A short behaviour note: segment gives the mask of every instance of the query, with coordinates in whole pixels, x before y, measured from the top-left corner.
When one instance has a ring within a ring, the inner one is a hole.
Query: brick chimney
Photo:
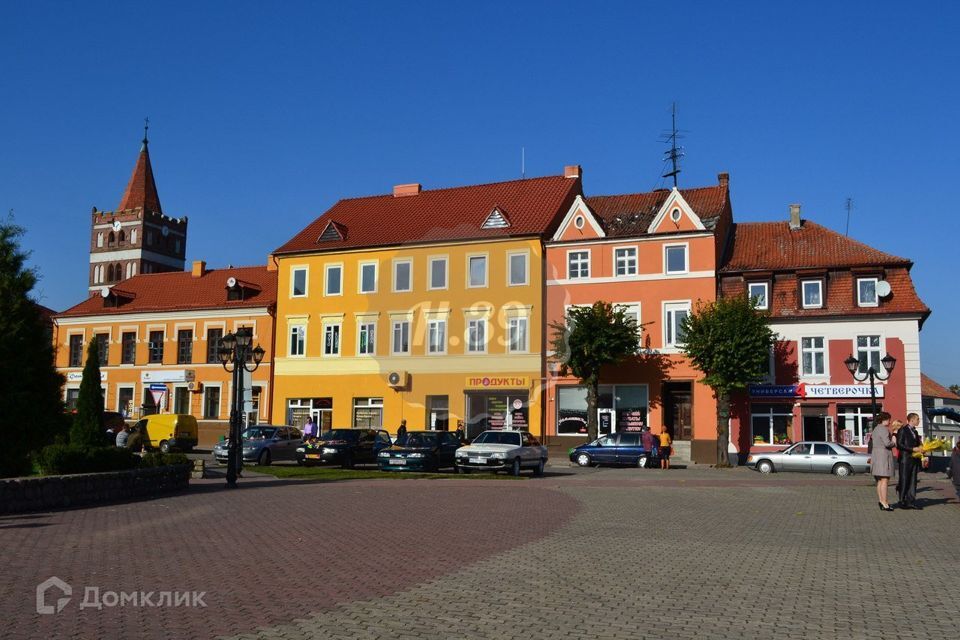
[[[789,225],[791,230],[798,230],[802,227],[801,212],[801,204],[790,204],[790,214]]]
[[[192,277],[197,278],[204,276],[206,272],[206,262],[201,260],[192,262]]]
[[[268,272],[274,271],[278,271],[278,266],[276,258],[273,254],[268,254],[267,258],[266,267]]]
[[[719,185],[724,186],[729,186],[729,173],[725,172],[720,172],[722,173],[718,173],[718,181]]]
[[[416,183],[395,185],[393,189],[393,197],[400,197],[413,196],[417,195],[421,192],[422,188],[421,184]]]
[[[569,178],[582,178],[582,169],[580,165],[568,165],[564,167],[564,177]]]

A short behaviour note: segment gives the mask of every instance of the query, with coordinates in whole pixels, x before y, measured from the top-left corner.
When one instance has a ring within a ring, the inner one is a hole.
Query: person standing
[[[115,442],[115,446],[119,448],[126,448],[127,444],[130,434],[130,430],[129,426],[125,424],[123,428],[116,436]]]
[[[872,432],[870,449],[871,453],[871,472],[876,481],[876,487],[879,506],[882,511],[893,511],[887,500],[887,493],[890,479],[893,475],[895,463],[892,451],[896,443],[891,436],[890,425],[890,413],[882,412],[877,415],[878,423]]]
[[[649,426],[645,426],[641,435],[641,443],[647,455],[647,466],[649,467],[656,458],[657,440],[651,432]]]
[[[668,430],[664,429],[659,436],[659,443],[660,465],[661,469],[670,469],[670,459],[672,446],[672,439]]]
[[[897,433],[896,444],[899,452],[898,465],[899,478],[898,482],[899,504],[900,508],[919,510],[923,508],[916,504],[917,480],[921,461],[911,455],[916,452],[922,452],[921,439],[915,427],[919,422],[919,415],[912,413],[907,416],[907,424],[902,426]]]
[[[402,419],[399,426],[397,430],[396,442],[403,444],[407,431],[406,423],[406,419]]]
[[[316,425],[313,420],[312,416],[310,416],[304,425],[303,434],[303,440],[308,440],[316,436]]]
[[[960,498],[960,439],[958,439],[953,449],[947,475],[951,479],[959,500]]]

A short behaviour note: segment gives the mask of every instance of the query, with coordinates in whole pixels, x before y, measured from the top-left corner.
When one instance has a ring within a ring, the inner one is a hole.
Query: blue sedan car
[[[640,432],[622,432],[603,436],[594,441],[575,448],[570,451],[570,460],[580,466],[605,465],[625,465],[643,467],[647,467],[652,455],[642,446]]]

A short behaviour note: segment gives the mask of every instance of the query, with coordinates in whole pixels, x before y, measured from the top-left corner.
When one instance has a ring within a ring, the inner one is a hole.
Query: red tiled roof
[[[724,265],[721,270],[725,272],[789,270],[793,269],[896,265],[911,266],[911,261],[875,249],[808,220],[804,220],[800,229],[791,230],[788,221],[739,223],[734,224],[733,242]]]
[[[146,211],[162,213],[159,197],[153,174],[146,139],[142,147],[132,174],[117,211],[138,208],[142,208]]]
[[[202,277],[194,277],[190,271],[142,274],[124,280],[117,288],[133,297],[125,297],[119,306],[107,306],[97,291],[93,296],[57,315],[57,317],[121,314],[166,311],[181,311],[207,309],[227,310],[237,308],[265,307],[276,303],[277,295],[277,271],[268,271],[265,266],[209,269]],[[259,287],[259,291],[250,289],[246,291],[244,300],[228,300],[226,281],[231,276],[242,282]]]
[[[948,388],[940,384],[925,374],[921,373],[921,396],[928,397],[956,400],[960,400],[960,396],[953,392]]]
[[[618,195],[592,196],[585,198],[588,205],[603,226],[609,237],[616,237],[644,235],[658,212],[672,191],[663,189],[649,192]],[[721,184],[715,186],[678,190],[707,228],[711,228],[723,212],[728,202],[728,184]]]
[[[480,185],[421,191],[417,194],[398,197],[384,195],[341,200],[277,250],[276,254],[334,250],[354,248],[399,245],[411,243],[552,234],[581,188],[580,179],[552,176]],[[507,228],[482,229],[481,225],[496,206],[511,222]],[[342,239],[317,240],[330,222],[334,222]]]

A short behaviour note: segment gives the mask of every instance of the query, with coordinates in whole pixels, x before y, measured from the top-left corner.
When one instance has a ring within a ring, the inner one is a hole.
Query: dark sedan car
[[[380,451],[378,455],[378,463],[381,470],[405,470],[432,471],[455,466],[455,452],[462,445],[454,433],[442,431],[409,431],[404,438],[391,446]]]
[[[581,466],[587,466],[603,464],[614,465],[626,465],[644,467],[648,466],[651,454],[643,446],[641,442],[641,434],[637,432],[623,432],[603,436],[594,441],[575,448],[570,451],[570,460]]]
[[[391,446],[392,442],[388,433],[381,429],[333,429],[322,433],[316,438],[311,438],[296,449],[298,463],[307,466],[315,464],[338,464],[345,468],[352,468],[355,464],[376,463],[378,454],[381,449]]]

